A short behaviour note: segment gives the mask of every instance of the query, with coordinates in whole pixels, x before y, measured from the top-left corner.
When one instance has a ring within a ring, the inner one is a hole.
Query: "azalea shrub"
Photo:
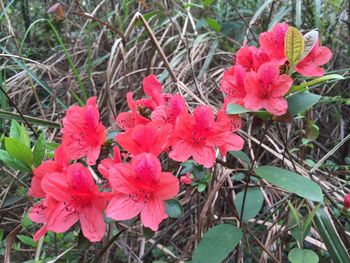
[[[73,105],[66,112],[62,120],[61,139],[60,145],[54,150],[53,158],[31,166],[34,170],[28,195],[36,202],[29,211],[29,219],[41,225],[34,235],[34,241],[38,241],[49,231],[57,233],[64,233],[73,227],[80,228],[85,238],[92,242],[100,242],[106,234],[106,220],[124,221],[136,218],[145,227],[155,232],[162,227],[162,222],[169,217],[166,210],[166,203],[177,198],[180,188],[196,187],[198,191],[203,191],[210,177],[195,176],[224,163],[228,152],[243,151],[245,142],[239,132],[244,126],[241,118],[241,114],[251,114],[264,120],[283,121],[312,106],[319,98],[312,103],[295,107],[292,101],[300,96],[316,96],[308,91],[308,85],[300,81],[305,77],[322,77],[325,73],[324,66],[332,57],[332,51],[321,44],[321,40],[317,31],[312,31],[304,35],[286,23],[278,23],[270,31],[261,33],[259,37],[259,46],[243,45],[233,57],[233,65],[224,70],[220,86],[224,99],[221,108],[215,109],[208,105],[198,105],[190,108],[184,95],[164,93],[161,83],[154,74],[143,78],[143,96],[136,99],[133,92],[128,92],[126,98],[129,110],[117,114],[115,121],[119,129],[114,131],[102,124],[96,97],[90,97],[84,105]],[[312,197],[270,178],[261,167],[254,172],[263,179],[303,198],[320,203],[324,201],[319,185],[314,186],[311,180],[304,178],[320,195]],[[349,198],[346,198],[345,211],[349,206]],[[179,168],[183,169],[179,176],[175,171]],[[238,237],[241,233],[236,229]]]

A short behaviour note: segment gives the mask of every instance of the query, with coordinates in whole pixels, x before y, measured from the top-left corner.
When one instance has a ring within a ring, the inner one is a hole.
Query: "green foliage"
[[[250,159],[246,153],[242,151],[230,151],[229,154],[231,155],[237,159],[238,159],[242,161],[249,166],[251,162],[250,163]]]
[[[319,261],[318,255],[314,252],[312,250],[295,248],[289,252],[288,257],[291,263],[318,263]]]
[[[227,107],[226,112],[228,114],[240,114],[244,113],[251,112],[251,110],[249,110],[237,104],[231,103],[229,103]]]
[[[302,176],[293,172],[283,169],[271,166],[263,166],[254,169],[256,174],[256,175],[281,188],[286,191],[297,194],[301,197],[314,201],[322,203],[323,199],[322,191],[319,185],[309,179]]]
[[[183,209],[180,203],[177,199],[170,199],[172,200],[167,200],[165,204],[166,204],[166,214],[171,218],[178,218],[182,217],[183,213]]]
[[[288,110],[292,116],[296,116],[298,114],[303,112],[311,107],[315,104],[320,100],[321,96],[307,92],[300,92],[302,93],[297,93],[287,97],[288,105]]]
[[[264,199],[263,195],[261,191],[258,187],[253,187],[255,188],[249,188],[247,191],[244,206],[243,215],[242,220],[246,222],[251,219],[255,217],[260,211],[263,205]],[[234,202],[239,216],[241,215],[242,208],[244,195],[244,190],[240,192],[239,192],[236,197]]]
[[[242,237],[242,230],[232,225],[226,224],[222,224],[214,227],[208,230],[204,235],[194,252],[192,258],[192,263],[204,263],[208,262],[213,263],[221,263],[227,256],[237,245],[240,241]]]

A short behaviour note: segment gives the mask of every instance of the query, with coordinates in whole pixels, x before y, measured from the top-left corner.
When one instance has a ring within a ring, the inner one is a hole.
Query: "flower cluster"
[[[274,115],[282,115],[286,113],[288,106],[285,96],[291,88],[293,80],[290,76],[294,70],[305,76],[319,76],[325,74],[321,66],[329,61],[332,55],[328,48],[320,46],[317,38],[306,55],[295,65],[290,65],[285,55],[286,37],[288,26],[285,22],[274,26],[271,31],[262,33],[259,39],[260,47],[245,46],[237,51],[235,65],[224,72],[220,90],[226,95],[223,106],[216,115],[212,108],[206,105],[199,105],[192,111],[188,108],[185,98],[179,94],[164,93],[162,85],[153,74],[143,79],[143,90],[146,96],[140,99],[134,100],[132,91],[126,95],[129,111],[119,113],[116,118],[116,122],[121,130],[116,136],[113,143],[106,144],[107,136],[106,128],[101,122],[95,96],[89,98],[85,106],[71,106],[62,121],[62,143],[55,151],[53,160],[47,160],[34,170],[29,195],[41,200],[30,209],[29,217],[32,221],[43,224],[33,237],[36,241],[48,231],[63,233],[79,221],[84,236],[93,242],[101,240],[105,233],[104,215],[115,220],[129,220],[139,215],[143,225],[157,231],[161,222],[167,217],[164,201],[174,198],[179,190],[179,180],[170,172],[163,172],[159,157],[167,157],[180,163],[191,159],[207,168],[213,167],[218,154],[225,156],[227,152],[241,150],[244,144],[244,140],[235,133],[243,125],[238,115],[226,115],[227,103],[236,103],[254,111],[264,109]],[[100,152],[103,145],[107,150],[109,145],[113,145],[113,157],[107,157]],[[192,179],[189,173],[179,179],[183,184],[192,184]]]
[[[235,57],[236,64],[224,72],[223,78],[221,84],[221,91],[226,95],[225,100],[225,105],[232,103],[238,104],[248,109],[256,111],[263,108],[268,112],[274,115],[282,115],[286,113],[288,108],[287,102],[284,97],[290,89],[293,83],[293,79],[289,75],[293,72],[287,71],[292,68],[285,56],[286,36],[289,26],[285,23],[278,23],[268,32],[261,33],[259,37],[259,48],[254,46],[245,46],[239,49]],[[304,76],[321,76],[325,73],[321,66],[327,63],[332,58],[332,52],[326,47],[320,46],[318,38],[309,53],[304,56],[292,69]]]
[[[34,170],[29,195],[42,200],[31,208],[29,216],[32,221],[44,224],[34,237],[36,241],[48,231],[60,233],[66,231],[79,221],[84,236],[93,242],[102,240],[105,231],[104,215],[115,220],[129,220],[139,215],[143,225],[156,231],[163,219],[168,217],[165,211],[165,201],[174,198],[179,190],[179,179],[170,172],[163,172],[159,158],[160,154],[168,154],[169,158],[182,163],[192,157],[198,163],[208,168],[213,166],[216,158],[216,148],[223,156],[230,150],[241,150],[244,143],[243,139],[234,133],[242,125],[238,116],[227,116],[223,110],[216,115],[209,106],[198,106],[191,114],[182,95],[162,93],[162,86],[153,74],[143,79],[143,87],[147,97],[135,101],[131,92],[126,95],[130,111],[118,113],[116,121],[122,131],[114,138],[117,145],[113,147],[114,157],[101,158],[101,148],[106,142],[106,129],[101,122],[95,96],[90,98],[84,107],[71,106],[63,119],[62,144],[56,149],[53,160],[47,160]],[[99,188],[97,182],[102,181],[93,169],[83,165],[84,161],[78,161],[85,157],[86,164],[92,166],[97,165],[98,172],[108,182]]]

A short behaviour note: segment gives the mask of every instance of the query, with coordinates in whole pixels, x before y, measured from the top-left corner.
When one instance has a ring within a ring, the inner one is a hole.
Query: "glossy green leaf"
[[[0,160],[5,163],[4,164],[10,168],[23,172],[29,173],[32,171],[29,166],[27,166],[24,162],[17,160],[4,150],[0,150]]]
[[[210,229],[206,232],[196,248],[193,254],[192,261],[194,263],[221,263],[228,255],[237,245],[240,241],[242,237],[242,230],[232,225],[226,224],[222,224],[214,227]]]
[[[23,123],[20,127],[21,131],[20,129],[20,139],[19,141],[25,145],[29,148],[30,148],[30,140],[29,135],[27,130],[24,126]]]
[[[220,25],[215,19],[211,18],[206,18],[205,20],[210,28],[215,31],[218,32],[222,31],[221,30],[221,26]]]
[[[20,140],[21,128],[20,124],[15,120],[13,119],[11,122],[10,130],[9,133],[9,137],[18,139],[19,140]]]
[[[290,89],[289,93],[298,92],[307,91],[307,88],[321,83],[330,80],[343,80],[344,78],[343,76],[336,74],[329,74],[331,75],[327,75],[317,78],[316,78],[310,81],[308,81],[296,86],[294,86]]]
[[[298,29],[294,28],[296,27],[289,26],[287,32],[285,36],[285,55],[287,59],[291,65],[295,65],[299,62],[304,50],[304,40],[303,36]]]
[[[320,100],[321,96],[307,92],[300,92],[302,93],[297,93],[287,97],[288,106],[288,110],[292,116],[294,116],[305,111],[306,110],[310,108]]]
[[[295,248],[291,250],[288,255],[288,260],[292,263],[317,263],[319,262],[319,258],[317,254],[311,250]]]
[[[264,200],[264,199],[263,195],[261,191],[258,187],[253,187],[255,188],[249,188],[247,191],[246,196],[243,213],[243,221],[247,222],[249,220],[255,217],[260,211],[262,207]],[[244,195],[244,191],[240,191],[237,195],[234,202],[239,216],[241,215],[243,201]]]
[[[260,177],[264,179],[274,185],[279,187],[284,190],[288,192],[294,193],[300,196],[309,200],[318,202],[323,203],[323,198],[322,191],[319,185],[311,180],[296,173],[283,169],[271,166],[263,166],[254,169],[256,174]]]
[[[347,249],[341,239],[337,231],[334,226],[334,224],[331,217],[326,210],[326,207],[318,210],[315,217],[314,221],[319,234],[321,237],[334,263],[346,263],[350,262],[350,256],[347,251]]]
[[[13,138],[5,138],[5,148],[8,153],[13,157],[18,160],[23,162],[29,165],[30,167],[33,163],[33,154],[29,148],[24,144],[18,141],[17,139]]]
[[[33,155],[33,163],[35,167],[39,166],[43,160],[45,156],[46,147],[46,143],[44,134],[40,134],[40,135],[36,141],[34,146]]]
[[[246,153],[242,151],[231,151],[228,153],[237,159],[241,160],[242,161],[248,165],[250,165],[250,159]]]
[[[172,200],[167,200],[165,204],[166,204],[166,214],[171,218],[180,218],[183,214],[183,209],[180,203],[177,199],[170,199]]]
[[[36,244],[31,237],[23,235],[17,235],[17,238],[23,243],[27,245],[32,247],[36,247]]]
[[[227,107],[226,112],[228,114],[239,114],[244,113],[251,112],[251,110],[249,110],[237,104],[229,103]]]

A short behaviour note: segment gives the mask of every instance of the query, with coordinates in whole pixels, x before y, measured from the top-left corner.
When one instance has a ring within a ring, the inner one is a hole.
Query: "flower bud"
[[[190,175],[191,174],[187,173],[185,175],[180,177],[180,182],[184,184],[190,185],[192,181],[191,177],[190,179]]]
[[[350,207],[350,194],[346,194],[344,198],[344,202],[343,204],[344,206],[343,211],[346,212],[347,212],[347,211]]]

